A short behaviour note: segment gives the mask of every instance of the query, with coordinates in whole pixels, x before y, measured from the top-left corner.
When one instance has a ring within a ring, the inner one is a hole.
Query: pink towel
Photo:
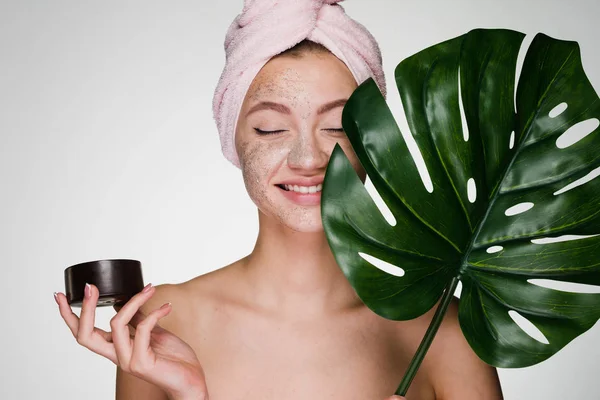
[[[253,79],[264,65],[274,56],[290,48],[305,39],[320,43],[346,64],[359,84],[372,76],[384,96],[386,90],[380,50],[374,38],[364,26],[347,16],[342,6],[336,3],[343,0],[245,0],[242,12],[234,19],[227,32],[224,45],[226,54],[226,64],[214,93],[213,104],[213,114],[220,136],[222,151],[226,158],[236,166],[240,167],[238,156],[235,149],[234,135],[241,106],[246,93]]]

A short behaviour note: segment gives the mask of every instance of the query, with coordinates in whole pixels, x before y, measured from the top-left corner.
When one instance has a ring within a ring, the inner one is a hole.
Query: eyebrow
[[[251,108],[246,115],[247,116],[253,113],[260,110],[269,109],[285,114],[291,114],[291,113],[290,109],[286,106],[282,104],[274,102],[268,101],[262,101]]]
[[[291,110],[286,106],[280,103],[273,102],[269,101],[262,101],[251,108],[246,115],[247,116],[256,111],[268,109],[276,111],[287,115],[291,114]],[[320,107],[317,111],[317,115],[319,115],[346,104],[347,99],[338,99],[331,102],[325,104]]]
[[[323,105],[317,110],[317,114],[319,115],[338,107],[346,105],[347,99],[339,99],[334,101],[327,103]]]

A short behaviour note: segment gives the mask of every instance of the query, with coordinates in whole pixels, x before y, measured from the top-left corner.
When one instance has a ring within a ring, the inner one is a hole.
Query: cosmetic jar
[[[64,273],[65,285],[65,292],[68,303],[73,307],[81,307],[83,301],[85,284],[88,283],[95,285],[99,290],[98,307],[106,306],[123,305],[136,294],[140,292],[144,287],[140,261],[129,259],[109,259],[107,260],[99,260],[86,262],[73,265],[65,269]]]

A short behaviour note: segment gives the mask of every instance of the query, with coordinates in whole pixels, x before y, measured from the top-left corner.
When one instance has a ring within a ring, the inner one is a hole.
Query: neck
[[[246,259],[244,267],[245,279],[258,306],[286,315],[316,316],[331,312],[350,309],[362,304],[338,265],[328,244],[324,231],[312,232],[296,232],[259,212],[259,234],[253,251]]]

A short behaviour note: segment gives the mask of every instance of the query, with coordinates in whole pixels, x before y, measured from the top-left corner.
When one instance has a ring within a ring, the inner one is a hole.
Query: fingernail
[[[91,288],[89,283],[86,283],[85,289],[84,290],[84,294],[86,298],[89,298],[91,295]]]
[[[57,292],[54,292],[54,298],[57,304],[60,305],[58,299]]]
[[[144,288],[142,291],[142,292],[146,293],[151,289],[152,285],[151,283],[148,283]]]
[[[163,309],[171,305],[171,302],[166,303],[164,304],[159,308]]]

